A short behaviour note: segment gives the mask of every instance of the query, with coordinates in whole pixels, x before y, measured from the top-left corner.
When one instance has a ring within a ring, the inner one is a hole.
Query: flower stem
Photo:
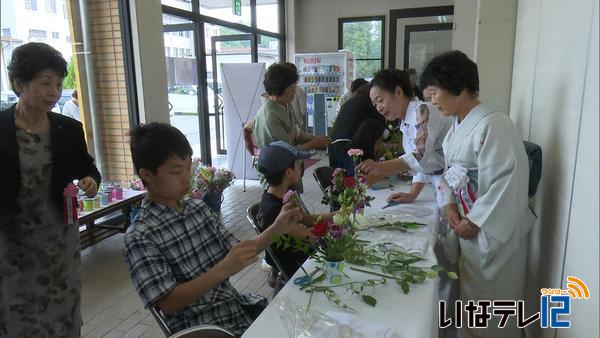
[[[349,267],[353,270],[362,272],[370,274],[388,278],[393,279],[399,280],[399,278],[395,276],[389,275],[384,274],[375,272],[374,271],[366,270],[354,267]]]

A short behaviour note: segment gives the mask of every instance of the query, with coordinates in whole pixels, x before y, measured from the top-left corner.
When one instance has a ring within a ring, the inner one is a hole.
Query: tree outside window
[[[354,55],[356,68],[356,78],[361,77],[369,79],[373,77],[373,74],[384,67],[383,54],[384,56],[384,32],[385,20],[383,16],[376,17],[348,18],[340,18],[338,22],[338,48],[351,51]]]

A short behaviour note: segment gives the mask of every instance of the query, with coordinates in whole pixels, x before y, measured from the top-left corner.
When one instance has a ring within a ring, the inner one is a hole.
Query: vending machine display
[[[314,126],[314,94],[324,94],[330,104],[337,101],[348,89],[354,78],[355,70],[353,53],[346,51],[328,53],[304,53],[295,55],[295,64],[299,73],[299,78],[298,85],[304,89],[307,95],[307,104],[308,124],[309,128]],[[335,117],[335,109],[332,117],[328,110],[326,119],[328,126],[331,126]]]

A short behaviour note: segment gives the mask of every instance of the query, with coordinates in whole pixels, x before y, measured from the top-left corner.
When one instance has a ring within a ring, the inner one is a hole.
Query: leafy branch
[[[375,298],[365,293],[365,288],[386,284],[386,278],[381,278],[379,279],[369,279],[362,281],[353,281],[341,284],[329,285],[312,285],[303,287],[306,292],[311,293],[307,307],[307,312],[310,305],[313,294],[317,292],[323,293],[327,298],[330,301],[336,305],[346,310],[357,311],[341,301],[340,297],[334,290],[334,288],[344,288],[346,293],[357,294],[361,295],[362,300],[369,305],[374,307],[378,301]]]

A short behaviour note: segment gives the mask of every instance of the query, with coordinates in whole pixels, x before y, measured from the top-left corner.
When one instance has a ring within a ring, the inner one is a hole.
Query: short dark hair
[[[361,123],[348,146],[347,149],[354,148],[363,150],[363,160],[371,159],[377,161],[375,157],[375,146],[377,141],[382,138],[386,126],[382,121],[374,119],[367,119]]]
[[[455,50],[440,55],[433,58],[427,65],[421,76],[420,83],[420,88],[423,89],[429,86],[436,86],[449,92],[457,96],[465,89],[475,94],[479,93],[479,78],[477,65],[471,60],[461,51]]]
[[[417,73],[416,69],[412,68],[407,68],[405,71],[408,76],[415,75],[417,75]]]
[[[351,86],[350,89],[352,93],[357,92],[360,88],[360,87],[364,85],[368,85],[368,81],[367,81],[363,78],[357,78],[351,82]]]
[[[280,171],[271,175],[266,175],[264,174],[268,171],[263,167],[257,164],[257,168],[260,173],[264,175],[265,179],[270,186],[279,186],[283,181],[283,177],[287,169],[294,169],[295,167],[295,160],[292,160],[290,164],[287,167]]]
[[[78,94],[77,89],[74,89],[72,93],[72,97],[76,99],[78,99]]]
[[[285,62],[284,64],[289,67],[296,72],[297,72],[297,68],[295,64],[290,62]]]
[[[414,93],[412,87],[409,77],[406,72],[395,69],[385,69],[381,70],[374,74],[374,78],[370,81],[370,88],[377,87],[393,94],[397,86],[402,89],[404,95],[410,99],[414,98]]]
[[[298,82],[299,77],[296,71],[286,64],[274,63],[266,71],[263,83],[266,91],[270,95],[279,96],[283,95],[286,88]]]
[[[62,56],[60,52],[47,44],[35,42],[32,42],[21,45],[13,50],[11,60],[7,68],[10,82],[14,93],[20,97],[20,93],[16,91],[13,81],[18,80],[27,83],[34,79],[40,73],[48,69],[55,71],[60,77],[64,78],[68,74],[66,61]]]
[[[137,174],[142,168],[149,170],[153,173],[172,156],[177,156],[183,159],[187,157],[191,157],[193,153],[191,146],[183,133],[174,127],[163,123],[153,122],[153,123],[137,126],[130,134],[130,148],[134,167]]]

